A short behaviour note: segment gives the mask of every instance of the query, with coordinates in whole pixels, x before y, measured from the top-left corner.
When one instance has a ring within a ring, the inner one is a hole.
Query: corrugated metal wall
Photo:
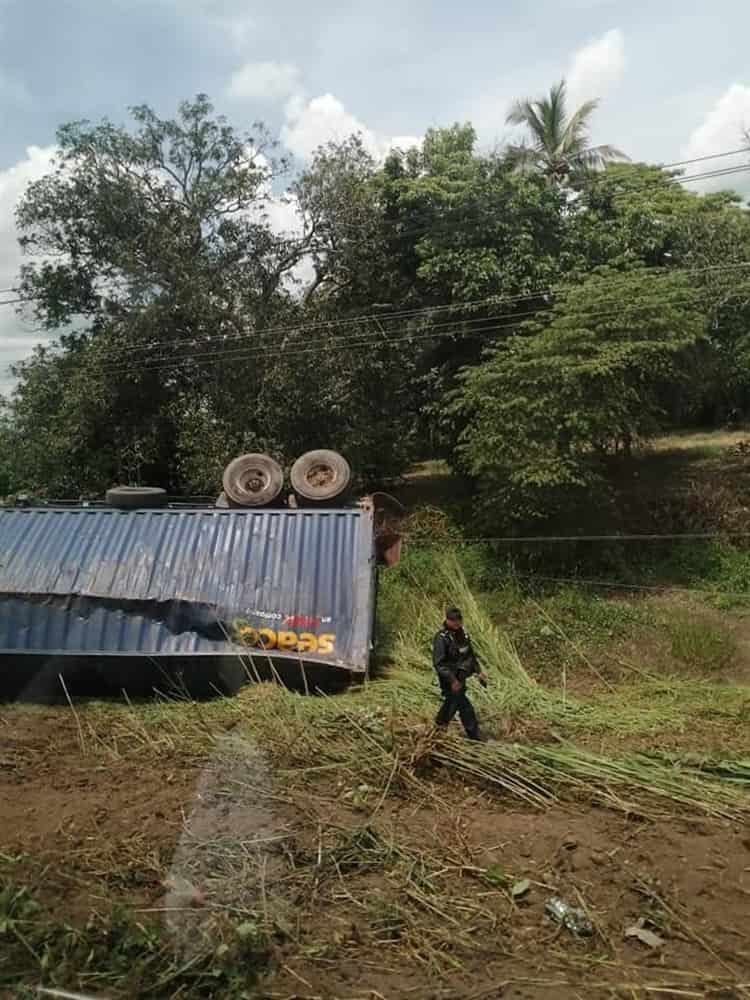
[[[283,632],[288,647],[291,634],[300,636],[305,659],[365,670],[369,656],[373,610],[374,565],[372,516],[363,510],[250,511],[205,509],[136,511],[31,508],[0,510],[0,652],[169,655],[222,654],[238,649],[218,632],[189,626],[191,621],[242,619],[255,628],[268,628],[263,642],[273,641],[272,633]],[[278,650],[279,655],[299,657],[297,649]]]

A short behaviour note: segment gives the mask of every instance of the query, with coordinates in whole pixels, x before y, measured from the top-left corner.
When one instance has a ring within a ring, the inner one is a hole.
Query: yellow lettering
[[[310,633],[301,633],[299,638],[298,649],[300,652],[315,653],[318,648],[318,640],[316,636]]]
[[[297,636],[294,632],[283,632],[279,631],[277,638],[277,646],[279,650],[296,650],[298,641]]]
[[[277,636],[274,630],[267,628],[263,628],[258,631],[258,644],[264,649],[271,649],[275,648],[277,641]]]
[[[318,637],[318,653],[327,654],[333,652],[336,638],[335,634],[323,634]]]
[[[258,640],[258,634],[255,628],[248,625],[243,625],[236,630],[236,638],[239,643],[248,646],[254,646]]]

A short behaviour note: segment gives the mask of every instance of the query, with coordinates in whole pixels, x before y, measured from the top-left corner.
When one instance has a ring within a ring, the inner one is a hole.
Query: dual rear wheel
[[[284,476],[281,466],[270,456],[258,453],[240,456],[228,464],[223,475],[223,498],[219,500],[221,506],[259,507],[272,503],[278,496],[283,488]],[[323,449],[305,453],[294,464],[289,475],[293,491],[306,500],[314,502],[331,501],[345,492],[351,481],[351,469],[345,458],[335,451]]]

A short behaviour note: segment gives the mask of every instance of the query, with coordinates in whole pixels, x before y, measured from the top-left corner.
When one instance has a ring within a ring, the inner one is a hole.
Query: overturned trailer
[[[373,638],[376,591],[376,519],[371,502],[347,509],[85,508],[11,508],[0,510],[0,685],[20,696],[62,687],[60,679],[84,677],[116,690],[136,691],[177,680],[191,693],[233,692],[248,678],[278,672],[285,680],[312,686],[367,673]]]

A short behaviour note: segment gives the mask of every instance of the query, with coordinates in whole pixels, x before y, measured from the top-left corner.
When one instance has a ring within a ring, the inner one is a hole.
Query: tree
[[[663,406],[673,423],[698,422],[711,425],[722,422],[735,406],[750,414],[750,372],[749,357],[750,298],[750,220],[737,195],[727,192],[698,195],[679,182],[679,176],[654,167],[638,164],[616,164],[588,179],[568,216],[564,251],[569,279],[580,278],[601,264],[626,270],[640,265],[666,272],[679,269],[686,273],[708,323],[699,365],[689,383],[673,386]]]
[[[484,502],[484,518],[497,524],[549,516],[604,485],[605,462],[614,455],[629,455],[634,444],[653,435],[660,425],[662,388],[686,377],[691,355],[704,337],[705,320],[692,293],[689,279],[681,275],[658,275],[640,270],[622,274],[603,272],[564,292],[546,321],[538,320],[491,352],[484,363],[465,371],[455,405],[468,421],[457,452],[466,470],[478,481]]]
[[[134,129],[78,121],[59,129],[59,151],[54,171],[29,187],[16,214],[25,256],[20,292],[37,319],[48,330],[64,329],[75,320],[80,332],[18,366],[19,387],[12,408],[18,432],[37,442],[30,470],[52,490],[69,492],[140,478],[175,489],[188,485],[176,447],[184,415],[206,414],[233,430],[225,445],[227,458],[238,440],[280,443],[272,421],[284,386],[272,378],[283,336],[263,331],[299,321],[299,307],[290,297],[289,278],[310,247],[314,222],[292,235],[272,227],[269,214],[277,202],[272,186],[286,166],[272,159],[273,147],[261,126],[252,134],[237,133],[202,96],[181,105],[175,119],[161,119],[147,106],[132,109]]]
[[[599,168],[612,161],[628,159],[624,153],[610,145],[590,146],[589,141],[589,119],[599,103],[596,99],[587,101],[569,116],[567,112],[566,82],[562,80],[551,88],[548,96],[537,99],[521,99],[513,106],[506,119],[507,124],[526,127],[531,143],[511,144],[506,153],[509,162],[517,169],[536,169],[556,183],[574,180],[590,170]]]
[[[316,307],[338,317],[364,312],[374,316],[364,325],[374,343],[390,339],[392,355],[408,382],[398,397],[406,408],[398,413],[388,406],[392,419],[416,430],[415,437],[434,449],[448,444],[456,429],[447,423],[443,405],[445,394],[454,388],[457,369],[478,360],[486,346],[505,337],[535,304],[534,293],[559,279],[558,254],[564,237],[563,194],[539,176],[515,174],[500,158],[477,153],[475,130],[467,123],[428,131],[420,147],[391,154],[379,169],[355,141],[321,149],[298,186],[301,206],[318,206],[317,273],[314,296]]]

